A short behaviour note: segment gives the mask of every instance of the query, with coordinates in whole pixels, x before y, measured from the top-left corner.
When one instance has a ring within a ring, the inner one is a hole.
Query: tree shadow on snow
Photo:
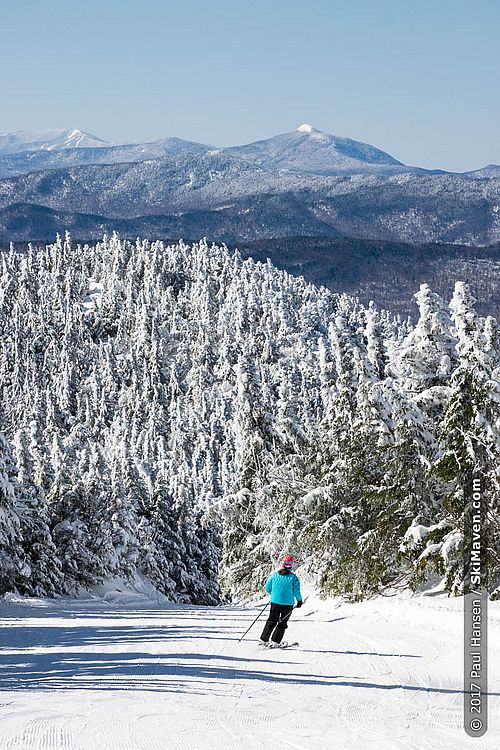
[[[268,664],[278,664],[274,660],[195,653],[178,653],[161,656],[147,653],[49,652],[42,653],[0,654],[0,689],[15,691],[33,690],[42,691],[93,690],[159,692],[177,692],[219,695],[228,695],[237,681],[254,681],[282,686],[355,687],[362,688],[462,695],[462,690],[447,688],[366,682],[358,677],[293,673],[280,673],[265,671]],[[283,662],[295,666],[296,662]],[[250,669],[249,664],[258,665]],[[489,693],[491,697],[500,693]],[[210,663],[218,661],[225,664]]]
[[[237,626],[222,626],[218,625],[220,633],[215,632],[215,627],[204,627],[194,624],[163,626],[122,626],[116,627],[77,625],[68,627],[57,625],[0,627],[0,654],[7,649],[31,649],[38,646],[45,647],[102,646],[107,643],[113,646],[147,642],[166,645],[165,651],[168,651],[168,642],[188,639],[219,640],[238,640],[237,634],[241,634],[241,629]],[[236,631],[232,636],[229,631]]]
[[[296,661],[280,661],[285,652],[271,658],[260,653],[252,657],[197,653],[176,653],[176,645],[186,640],[237,641],[248,620],[248,610],[242,611],[243,627],[234,624],[234,612],[220,608],[194,608],[190,607],[127,612],[106,607],[89,615],[87,602],[85,612],[66,611],[59,605],[36,612],[22,610],[29,623],[21,617],[4,618],[0,632],[0,689],[15,691],[35,690],[40,691],[101,690],[106,691],[181,692],[193,694],[228,695],[234,688],[235,683],[252,681],[279,686],[353,687],[388,690],[396,689],[428,693],[463,694],[462,690],[444,688],[368,682],[357,676],[303,674],[298,671],[289,673],[280,671],[282,664],[297,671],[301,667]],[[304,649],[300,653],[341,654],[422,658],[415,655],[349,651],[316,651]],[[127,651],[127,646],[154,644],[153,654],[138,650]],[[37,627],[37,618],[44,618]],[[116,624],[126,619],[128,623]]]
[[[343,651],[339,650],[324,650],[302,649],[301,647],[300,651],[304,653],[336,654],[341,655],[364,655],[384,657],[393,657],[416,658],[423,658],[422,655],[395,653],[367,652],[363,652],[348,650]]]

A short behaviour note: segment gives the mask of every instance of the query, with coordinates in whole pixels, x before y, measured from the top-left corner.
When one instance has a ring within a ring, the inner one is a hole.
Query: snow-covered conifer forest
[[[69,237],[46,247],[7,252],[0,257],[0,590],[38,595],[68,594],[115,576],[129,578],[139,571],[173,601],[213,604],[222,599],[253,595],[280,554],[292,550],[313,575],[321,592],[359,599],[392,585],[417,587],[431,577],[443,576],[448,590],[460,594],[463,574],[461,557],[464,483],[472,471],[479,473],[490,498],[490,591],[500,585],[499,483],[500,409],[500,330],[495,318],[478,318],[467,285],[458,282],[449,305],[424,284],[415,295],[419,314],[416,326],[343,295],[338,296],[274,268],[228,252],[226,247],[122,241],[115,235],[92,246],[72,246]]]

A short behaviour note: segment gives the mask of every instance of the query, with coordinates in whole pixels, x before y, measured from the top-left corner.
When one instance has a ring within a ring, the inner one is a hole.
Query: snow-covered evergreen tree
[[[0,435],[0,594],[18,587],[23,579],[27,577],[30,571],[26,563],[22,547],[21,526],[17,505],[16,492],[19,488],[15,479],[15,472],[10,448],[1,432]]]
[[[420,316],[414,327],[344,295],[339,297],[275,269],[202,241],[194,246],[122,241],[115,234],[92,246],[74,246],[68,235],[48,247],[0,254],[0,423],[7,439],[3,441],[5,488],[2,503],[3,586],[38,594],[75,590],[112,576],[132,577],[139,571],[172,599],[214,603],[222,595],[241,596],[259,592],[266,573],[284,551],[293,551],[316,576],[321,591],[361,597],[398,582],[417,586],[437,569],[452,590],[459,591],[460,532],[463,515],[462,485],[472,470],[479,471],[491,499],[489,523],[498,522],[498,449],[500,426],[500,339],[496,320],[477,318],[465,285],[458,285],[450,308],[424,284],[416,295]],[[493,588],[498,574],[497,536],[491,534],[490,564]]]

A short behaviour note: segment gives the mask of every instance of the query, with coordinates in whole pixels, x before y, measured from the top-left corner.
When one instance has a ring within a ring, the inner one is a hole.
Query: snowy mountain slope
[[[0,155],[11,154],[27,151],[45,150],[50,151],[80,148],[98,148],[110,146],[110,143],[96,136],[77,129],[49,129],[38,131],[19,131],[12,133],[0,133]]]
[[[256,642],[262,625],[259,621],[240,644],[237,640],[259,612],[255,607],[192,607],[159,603],[109,589],[103,598],[46,600],[11,596],[0,604],[0,626],[3,632],[0,670],[2,747],[35,750],[160,750],[266,750],[271,747],[323,750],[434,750],[497,749],[500,744],[500,603],[490,603],[489,648],[489,730],[483,738],[474,742],[463,730],[462,623],[461,600],[441,597],[385,598],[354,605],[318,602],[312,598],[292,617],[288,633],[301,642],[298,650],[279,652],[259,649]]]
[[[407,174],[381,177],[371,176],[354,176],[326,182],[321,186],[311,188],[309,205],[314,205],[316,215],[324,221],[331,223],[343,234],[355,237],[409,242],[414,243],[437,242],[487,245],[500,241],[500,178],[474,180],[456,175],[424,175]]]
[[[352,174],[380,175],[407,174],[452,174],[440,169],[430,170],[404,164],[385,152],[369,144],[324,132],[304,123],[297,130],[247,144],[220,148],[175,137],[168,137],[149,142],[134,142],[114,145],[98,137],[76,129],[56,129],[32,132],[0,133],[0,178],[13,176],[44,169],[57,169],[89,164],[107,164],[149,160],[182,153],[203,153],[214,152],[234,155],[268,170],[285,170],[304,175],[330,176]],[[463,173],[464,177],[479,179],[498,176],[499,165],[491,164],[484,168]]]
[[[217,208],[128,218],[119,218],[90,213],[70,212],[32,204],[13,204],[0,210],[0,242],[7,244],[13,238],[26,241],[43,241],[54,238],[62,226],[76,238],[100,239],[104,233],[119,232],[121,237],[132,237],[186,239],[206,236],[215,241],[235,244],[279,237],[307,236],[312,237],[338,237],[336,229],[318,218],[292,194],[264,194],[245,198],[235,199]]]
[[[410,171],[414,168],[407,167],[388,154],[368,144],[322,132],[309,125],[303,124],[295,131],[278,135],[270,138],[245,145],[228,148],[226,151],[246,159],[267,169],[275,168],[286,169],[300,173],[321,175],[352,174],[362,173],[369,174],[390,174],[401,171]]]
[[[490,164],[480,169],[471,171],[463,173],[463,175],[473,179],[496,178],[500,178],[500,165],[494,164]]]
[[[59,210],[54,210],[40,205],[16,203],[0,210],[0,242],[7,243],[9,237],[22,237],[26,240],[33,241],[44,240],[46,236],[56,236],[62,225],[75,236],[89,238],[100,237],[105,233],[113,230],[112,224],[115,223],[119,232],[128,237],[128,227],[127,222],[108,218],[99,215],[80,213],[71,213]]]
[[[166,138],[151,142],[123,144],[115,146],[101,139],[75,129],[0,134],[0,177],[10,176],[40,169],[60,168],[93,163],[110,163],[151,159],[184,152],[205,153],[215,149],[211,146],[175,138]],[[294,132],[277,135],[269,139],[245,145],[218,149],[222,153],[232,154],[266,169],[285,169],[304,174],[330,175],[347,173],[390,174],[401,171],[419,171],[412,167],[407,167],[388,154],[368,144],[322,132],[308,125],[302,125]]]
[[[196,220],[191,227],[186,217],[186,237],[209,236],[230,241],[258,239],[259,203],[263,195],[274,195],[278,206],[285,195],[289,208],[285,214],[277,210],[272,222],[276,237],[310,233],[299,229],[306,213],[309,227],[317,220],[318,236],[331,236],[337,233],[353,237],[418,243],[441,242],[487,245],[500,241],[500,178],[475,179],[453,175],[420,175],[412,174],[385,176],[357,175],[346,177],[324,177],[300,175],[287,171],[272,171],[225,152],[213,152],[202,154],[184,153],[157,160],[123,164],[95,165],[37,172],[0,181],[0,210],[14,204],[35,204],[68,214],[83,213],[127,219],[149,215],[168,215],[234,206],[239,218],[230,236],[210,235],[212,221],[200,229]],[[268,220],[262,216],[262,237],[269,237]],[[32,239],[15,231],[8,239]],[[153,222],[147,231],[149,235],[155,227]],[[43,235],[43,239],[51,239],[52,235]]]
[[[44,131],[40,133],[5,134],[0,142],[0,210],[22,203],[25,218],[16,225],[17,207],[4,214],[4,226],[13,228],[7,239],[52,239],[53,232],[43,234],[36,208],[30,217],[27,205],[42,206],[67,217],[69,227],[87,227],[92,239],[91,222],[77,215],[86,214],[104,218],[96,224],[102,227],[110,219],[139,220],[136,232],[152,236],[159,225],[153,218],[148,224],[140,216],[178,217],[160,226],[171,225],[187,237],[209,236],[213,239],[233,242],[304,235],[333,236],[340,234],[357,238],[416,243],[439,242],[486,245],[500,241],[500,179],[496,165],[461,175],[406,167],[387,153],[364,143],[324,133],[306,124],[296,131],[246,145],[222,149],[176,138],[167,138],[152,142],[111,146],[98,139],[89,145],[88,136],[77,131]],[[275,196],[276,216],[267,209],[259,216],[260,209],[271,204],[270,195]],[[202,212],[221,209],[219,219],[209,212],[204,223]],[[36,228],[31,236],[26,233],[32,225]]]
[[[90,164],[106,164],[134,162],[163,158],[167,156],[184,153],[206,153],[214,147],[198,143],[171,137],[150,142],[110,146],[67,148],[60,150],[42,150],[3,154],[0,150],[0,178],[14,176],[42,170],[66,168]]]
[[[266,193],[279,193],[307,183],[294,176],[271,172],[229,154],[215,153],[200,154],[184,153],[163,159],[122,164],[96,165],[38,172],[0,181],[0,208],[16,203],[34,203],[63,211],[79,211],[122,217],[206,208],[244,196]]]

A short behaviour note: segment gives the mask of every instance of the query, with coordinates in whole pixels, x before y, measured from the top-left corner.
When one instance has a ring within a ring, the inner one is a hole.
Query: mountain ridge
[[[108,157],[120,161],[140,159],[142,153],[148,158],[157,158],[164,153],[227,151],[241,154],[248,153],[252,160],[258,161],[259,153],[282,143],[298,146],[312,143],[319,149],[325,151],[333,149],[337,158],[342,157],[345,162],[336,165],[339,170],[355,172],[356,164],[350,163],[350,159],[374,166],[426,173],[447,173],[473,177],[497,175],[500,168],[495,162],[473,170],[461,172],[407,165],[386,152],[365,142],[325,132],[307,123],[303,123],[294,130],[239,145],[227,146],[215,146],[174,136],[161,137],[151,141],[128,141],[113,143],[77,128],[54,128],[36,131],[0,132],[0,176],[7,176],[2,161],[5,157],[25,154],[28,162],[33,162],[34,154],[47,153],[57,154],[64,151],[67,158],[69,151],[76,150],[82,152],[88,149],[98,149],[109,150]],[[324,164],[320,165],[320,171],[314,172],[309,165],[299,165],[295,168],[306,173],[327,174]],[[88,154],[80,163],[91,163],[92,154]],[[49,167],[64,166],[51,163]]]
[[[359,238],[411,242],[448,242],[475,245],[488,245],[500,241],[500,178],[476,179],[450,174],[439,175],[417,174],[320,176],[295,174],[284,170],[268,170],[228,152],[213,151],[202,154],[183,153],[157,160],[84,166],[36,172],[0,180],[0,210],[14,204],[40,205],[62,212],[104,215],[108,219],[130,219],[148,216],[198,213],[195,225],[187,229],[190,237],[208,236],[215,225],[218,233],[210,238],[224,241],[225,219],[229,209],[231,232],[231,241],[257,239],[259,202],[263,196],[276,196],[276,215],[262,218],[262,237],[289,236],[290,223],[295,234],[311,234],[313,217],[318,223],[318,235],[324,235],[324,227],[329,226],[328,235],[337,234]],[[212,212],[205,228],[198,222],[199,211]],[[300,229],[300,215],[307,214],[306,231]],[[280,201],[287,203],[287,210],[281,213]],[[268,230],[269,218],[273,227],[273,235]],[[22,235],[10,239],[33,239]],[[295,213],[288,210],[294,204]]]
[[[100,138],[76,129],[70,130],[55,129],[42,131],[9,133],[0,134],[0,177],[11,176],[42,168],[54,168],[95,163],[107,163],[137,161],[180,153],[207,153],[213,151],[219,153],[229,153],[269,169],[282,169],[305,174],[329,175],[349,173],[390,173],[402,171],[434,171],[405,165],[389,154],[367,143],[323,132],[306,123],[294,130],[242,145],[219,147],[172,136],[150,141],[113,144]]]
[[[323,132],[308,124],[303,124],[294,131],[285,133],[244,145],[231,147],[227,150],[251,161],[261,166],[286,169],[306,174],[331,175],[346,172],[354,173],[366,170],[402,169],[407,167],[387,153],[368,144]]]
[[[62,129],[56,128],[37,131],[22,131],[0,133],[0,154],[10,154],[41,150],[49,151],[91,147],[97,148],[113,145],[99,137],[76,128]]]
[[[295,130],[245,144],[220,147],[170,136],[150,141],[134,141],[115,144],[79,129],[52,129],[37,131],[18,131],[14,133],[0,133],[0,179],[40,170],[97,164],[136,162],[162,158],[181,153],[229,153],[269,170],[280,170],[308,176],[341,176],[347,174],[363,174],[388,175],[402,173],[431,174],[455,174],[473,179],[495,177],[500,173],[500,167],[494,164],[461,173],[438,169],[427,169],[402,163],[390,154],[365,142],[324,132],[305,122]]]

